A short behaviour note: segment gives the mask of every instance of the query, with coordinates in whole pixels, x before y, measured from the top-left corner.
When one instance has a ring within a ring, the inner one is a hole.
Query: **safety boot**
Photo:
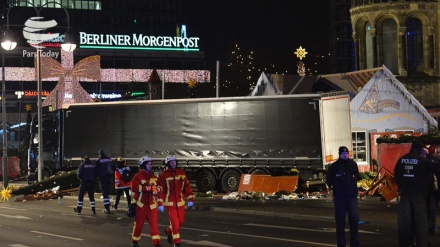
[[[166,230],[165,228],[165,232],[167,236],[167,241],[169,244],[173,244],[173,240],[172,235],[168,234],[167,228]]]

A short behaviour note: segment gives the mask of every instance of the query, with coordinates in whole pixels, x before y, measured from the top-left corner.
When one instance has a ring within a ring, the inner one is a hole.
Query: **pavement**
[[[254,198],[252,199],[237,199],[233,196],[217,194],[210,197],[196,197],[193,210],[208,210],[222,212],[248,214],[260,216],[266,216],[282,218],[287,218],[303,220],[312,220],[329,221],[334,222],[334,206],[331,196],[318,198],[313,196],[286,200]],[[397,225],[397,216],[398,202],[387,202],[378,197],[366,197],[359,200],[359,204],[360,224],[365,223],[378,224],[382,225],[387,224]],[[9,185],[22,185],[26,182],[20,181],[16,182],[12,181]],[[440,206],[437,211],[437,222],[440,223]],[[99,194],[95,198],[100,201]],[[115,196],[113,194],[111,200],[113,201]],[[72,197],[76,197],[74,194]]]
[[[334,206],[332,198],[305,198],[293,200],[241,200],[222,199],[219,195],[211,198],[196,197],[195,202],[196,209],[224,212],[256,215],[303,220],[310,220],[329,221],[334,222]],[[360,224],[367,223],[374,223],[382,225],[387,224],[397,224],[397,213],[398,203],[381,201],[381,197],[367,197],[359,201]],[[440,222],[440,217],[437,217],[438,222]]]

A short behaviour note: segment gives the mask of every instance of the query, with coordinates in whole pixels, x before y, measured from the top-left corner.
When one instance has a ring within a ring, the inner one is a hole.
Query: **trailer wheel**
[[[234,192],[238,190],[240,179],[241,174],[238,171],[234,170],[229,170],[225,172],[221,179],[221,182],[222,190],[227,193]]]
[[[196,185],[198,192],[205,192],[213,190],[216,188],[216,183],[217,183],[215,175],[211,172],[207,170],[204,170],[199,173],[196,178]]]
[[[260,169],[256,169],[252,171],[251,174],[262,175],[269,175],[269,174],[266,170]]]
[[[46,179],[50,177],[51,176],[51,172],[46,170],[44,170],[43,173],[43,179]]]

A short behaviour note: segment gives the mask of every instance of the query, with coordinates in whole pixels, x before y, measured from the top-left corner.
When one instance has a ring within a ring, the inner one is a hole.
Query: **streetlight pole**
[[[6,100],[5,87],[6,89],[5,82],[5,65],[4,50],[2,50],[2,113],[3,145],[2,167],[3,183],[3,188],[7,188],[8,186],[8,156],[7,151],[8,147],[7,136],[7,128],[6,123],[7,125],[6,118],[7,120],[6,107]]]
[[[37,103],[38,127],[38,181],[42,181],[44,178],[43,174],[44,172],[43,153],[44,155],[43,146],[43,133],[42,126],[43,128],[42,119],[42,87],[41,66],[41,48],[37,47],[36,50],[36,58],[37,62],[36,63],[38,76],[37,74],[37,95],[38,93],[37,99]]]
[[[17,43],[11,40],[11,36],[9,34],[7,29],[3,34],[2,39],[1,45],[3,49],[2,50],[2,111],[3,133],[3,150],[2,163],[3,183],[3,187],[6,188],[8,187],[8,158],[7,151],[8,147],[7,132],[7,125],[6,102],[6,93],[5,70],[5,65],[4,50],[11,50],[16,47]]]

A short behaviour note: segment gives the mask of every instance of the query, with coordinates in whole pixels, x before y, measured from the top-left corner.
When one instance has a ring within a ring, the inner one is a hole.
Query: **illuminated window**
[[[358,132],[352,132],[353,148],[353,157],[354,161],[358,163],[362,162],[363,163],[367,162],[367,141],[366,136],[367,136],[365,131],[360,131]]]
[[[101,10],[102,6],[101,1],[97,1],[75,0],[35,0],[33,1],[18,1],[12,5],[15,5],[13,6],[32,7],[39,7],[43,5],[45,5],[45,7],[52,8],[60,8],[62,7],[68,9],[75,9],[96,10]]]

